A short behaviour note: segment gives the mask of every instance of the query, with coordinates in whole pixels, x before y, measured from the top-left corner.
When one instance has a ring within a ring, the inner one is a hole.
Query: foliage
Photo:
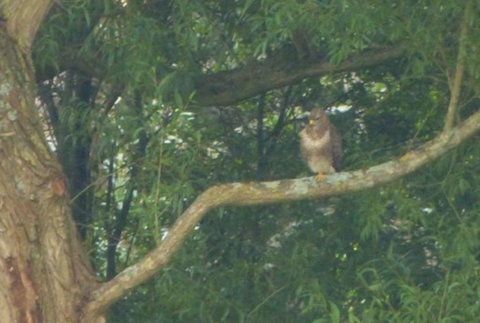
[[[35,43],[35,61],[48,134],[67,173],[77,221],[99,278],[107,280],[160,243],[168,228],[197,195],[215,183],[290,178],[309,174],[298,156],[297,132],[303,125],[304,112],[317,105],[330,109],[332,121],[344,136],[346,170],[370,166],[400,155],[439,133],[443,125],[458,48],[458,31],[463,11],[463,2],[399,1],[240,0],[212,1],[99,1],[67,0],[55,4]],[[468,142],[416,173],[388,186],[320,201],[307,201],[271,206],[215,209],[200,223],[172,262],[153,279],[135,290],[111,310],[110,322],[378,322],[454,322],[473,321],[479,314],[479,238],[478,145]],[[195,103],[195,87],[206,75],[250,66],[299,41],[299,36],[308,42],[312,57],[338,64],[355,53],[395,46],[405,48],[403,57],[369,68],[318,77],[312,77],[226,107],[202,107]],[[469,18],[467,76],[462,89],[460,119],[478,107],[478,4]]]

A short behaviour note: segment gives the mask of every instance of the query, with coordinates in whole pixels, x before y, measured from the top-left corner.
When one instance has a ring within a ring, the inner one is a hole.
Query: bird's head
[[[314,126],[318,126],[322,124],[328,124],[328,117],[324,110],[320,108],[315,108],[310,112],[309,121],[309,125]]]

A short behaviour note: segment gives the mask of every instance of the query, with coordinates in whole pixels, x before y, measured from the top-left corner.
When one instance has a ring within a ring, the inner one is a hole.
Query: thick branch
[[[415,150],[409,152],[398,159],[365,169],[349,172],[344,172],[328,176],[322,183],[317,183],[314,177],[267,182],[236,183],[217,185],[203,192],[187,210],[178,218],[161,244],[144,257],[141,261],[127,268],[110,281],[105,283],[91,294],[89,303],[87,307],[87,313],[100,313],[134,287],[148,279],[164,266],[171,257],[179,248],[188,234],[198,222],[209,210],[222,205],[251,205],[319,198],[328,196],[348,193],[373,187],[393,181],[414,171],[428,162],[433,160],[467,139],[480,129],[480,111],[474,114],[461,124],[447,132],[443,132],[437,137]]]
[[[275,55],[262,62],[257,62],[238,69],[202,76],[195,85],[196,94],[195,99],[196,103],[202,106],[223,105],[229,105],[270,90],[299,82],[303,79],[310,77],[317,77],[329,74],[373,66],[400,56],[403,52],[401,47],[368,50],[352,56],[338,65],[331,64],[325,56],[304,61],[296,59],[295,52],[286,47]]]
[[[51,6],[53,2],[52,0],[4,0],[2,2],[3,8],[1,13],[6,22],[8,32],[11,37],[16,40],[20,47],[20,48],[25,49],[30,48],[36,33],[40,25]]]
[[[233,104],[267,91],[289,85],[297,83],[306,78],[320,76],[374,66],[399,57],[404,51],[401,46],[387,48],[367,50],[352,56],[338,65],[331,64],[327,58],[319,54],[312,53],[312,59],[304,60],[298,60],[294,48],[286,47],[276,52],[264,61],[251,63],[237,69],[210,74],[202,74],[197,77],[193,90],[196,94],[194,99],[196,104],[200,106],[223,106]],[[83,73],[101,78],[106,72],[103,67],[107,65],[100,62],[93,64],[82,62],[80,58],[67,54],[61,59],[65,62],[63,68],[73,68]]]
[[[462,80],[465,66],[466,52],[466,47],[468,27],[468,20],[469,16],[472,6],[472,0],[468,0],[465,7],[463,21],[462,19],[460,30],[459,47],[456,70],[453,82],[450,87],[451,87],[451,95],[444,127],[444,131],[448,131],[454,124],[458,108],[458,103],[459,99]]]

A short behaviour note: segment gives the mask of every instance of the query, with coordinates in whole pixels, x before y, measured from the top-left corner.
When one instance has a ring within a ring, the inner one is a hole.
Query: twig
[[[254,313],[260,309],[258,308],[260,308],[272,298],[278,294],[280,292],[285,289],[288,285],[284,284],[286,285],[284,285],[273,292],[261,302],[246,315],[246,320],[244,321],[248,321],[248,318]]]

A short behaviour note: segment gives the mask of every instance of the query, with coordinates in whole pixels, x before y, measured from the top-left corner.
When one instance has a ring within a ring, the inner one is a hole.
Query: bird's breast
[[[327,145],[330,141],[330,132],[326,132],[322,135],[317,137],[318,136],[313,136],[310,134],[305,130],[302,130],[300,134],[302,144],[305,148],[310,149],[317,149],[322,148]]]

